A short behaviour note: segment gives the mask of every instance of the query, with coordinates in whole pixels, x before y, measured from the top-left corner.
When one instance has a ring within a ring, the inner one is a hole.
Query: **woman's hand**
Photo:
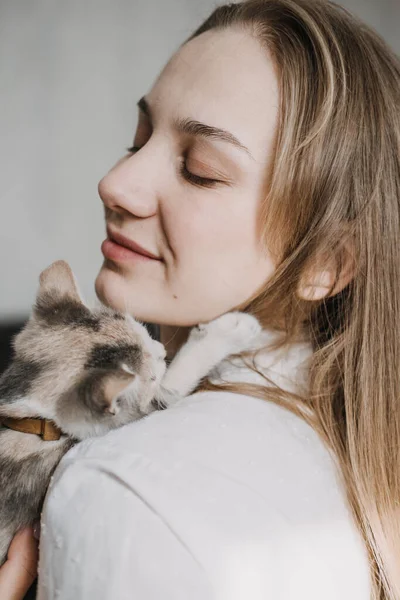
[[[38,541],[33,537],[33,527],[27,527],[16,534],[10,546],[8,554],[7,560],[0,569],[0,596],[1,600],[22,600],[37,576],[38,548]]]

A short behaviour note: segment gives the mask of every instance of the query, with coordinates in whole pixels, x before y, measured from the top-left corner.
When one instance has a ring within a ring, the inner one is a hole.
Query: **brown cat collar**
[[[35,434],[40,436],[45,441],[55,441],[60,439],[62,432],[52,421],[46,419],[34,418],[25,418],[21,419],[13,418],[0,418],[0,425],[15,431],[30,434]]]

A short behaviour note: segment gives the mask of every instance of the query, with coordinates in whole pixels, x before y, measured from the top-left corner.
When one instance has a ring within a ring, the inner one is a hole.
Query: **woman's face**
[[[173,325],[188,326],[211,320],[242,305],[257,292],[271,275],[274,267],[271,255],[261,246],[259,212],[268,187],[267,177],[277,120],[278,100],[278,85],[272,62],[267,53],[251,35],[240,29],[205,32],[181,48],[164,68],[150,91],[140,103],[139,121],[133,144],[137,149],[122,158],[100,182],[99,193],[104,205],[109,239],[103,243],[102,249],[105,259],[96,281],[96,293],[107,304],[119,310],[126,310],[142,321]],[[145,257],[125,247],[133,241],[157,258]]]

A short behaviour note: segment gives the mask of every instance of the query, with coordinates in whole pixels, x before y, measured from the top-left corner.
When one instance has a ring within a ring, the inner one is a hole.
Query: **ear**
[[[104,378],[102,388],[102,403],[104,412],[107,412],[113,415],[117,414],[119,412],[119,408],[116,402],[117,397],[133,382],[135,375],[122,371],[109,375]]]
[[[128,373],[121,369],[117,369],[110,372],[106,372],[98,369],[93,369],[90,373],[81,379],[71,390],[72,398],[76,398],[76,402],[81,403],[85,406],[92,412],[99,415],[116,415],[121,410],[117,400],[121,393],[131,385],[135,378],[135,374],[131,372]],[[71,402],[71,398],[67,398],[67,402]]]
[[[317,301],[338,294],[351,282],[355,275],[356,269],[356,264],[353,244],[350,238],[344,238],[340,245],[339,254],[315,261],[313,267],[306,270],[298,285],[297,294],[299,298],[309,301]],[[338,273],[338,267],[341,271]]]
[[[49,294],[50,292],[53,297],[58,298],[67,297],[83,304],[84,302],[79,291],[75,278],[71,269],[67,262],[60,260],[53,263],[40,274],[39,281],[40,284],[38,293],[38,297]]]

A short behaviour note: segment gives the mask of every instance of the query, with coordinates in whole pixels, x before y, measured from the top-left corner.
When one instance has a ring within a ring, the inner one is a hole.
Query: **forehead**
[[[186,44],[175,53],[162,71],[147,97],[156,117],[162,119],[189,118],[230,131],[246,146],[257,161],[264,162],[275,131],[278,111],[278,84],[273,62],[267,50],[248,32],[242,29],[225,29],[206,32]]]

